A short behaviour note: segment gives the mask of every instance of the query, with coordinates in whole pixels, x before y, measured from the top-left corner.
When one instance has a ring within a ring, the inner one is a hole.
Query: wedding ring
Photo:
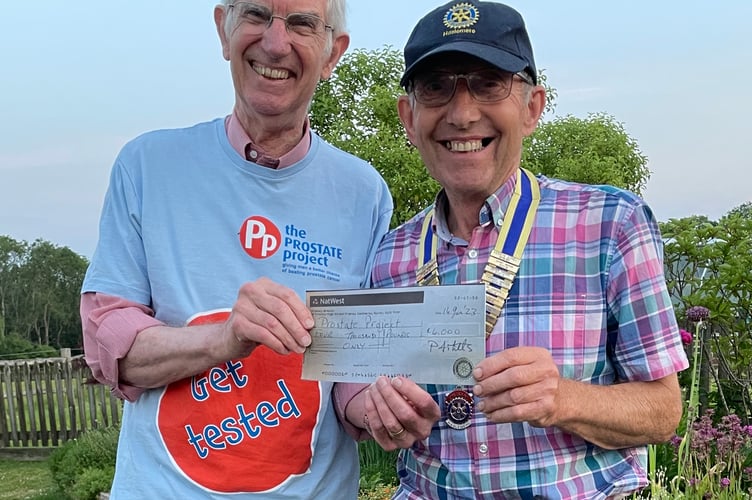
[[[403,427],[397,432],[393,432],[387,429],[388,433],[392,439],[399,439],[406,431],[404,427]]]

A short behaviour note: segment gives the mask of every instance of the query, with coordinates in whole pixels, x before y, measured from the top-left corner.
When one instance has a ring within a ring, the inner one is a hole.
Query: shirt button
[[[468,256],[472,259],[474,259],[478,257],[478,252],[476,249],[472,249],[468,252]]]
[[[486,444],[482,444],[479,446],[479,450],[481,454],[487,454],[488,450],[488,446]]]
[[[258,156],[258,152],[254,150],[251,150],[249,154],[251,158],[256,159]]]

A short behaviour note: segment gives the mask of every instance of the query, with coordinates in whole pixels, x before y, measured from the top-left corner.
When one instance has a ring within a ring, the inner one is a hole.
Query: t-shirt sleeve
[[[130,169],[126,167],[127,162],[133,164],[138,161],[130,157],[129,148],[125,148],[120,154],[113,167],[99,222],[99,240],[83,284],[82,292],[99,292],[127,299],[140,304],[151,304],[151,291],[147,269],[147,264],[142,234],[142,191],[136,169]]]

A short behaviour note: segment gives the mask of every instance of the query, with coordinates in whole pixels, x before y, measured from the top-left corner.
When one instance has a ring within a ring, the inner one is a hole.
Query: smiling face
[[[253,4],[238,1],[234,7],[217,6],[214,13],[215,21],[222,45],[223,57],[230,62],[232,77],[236,95],[236,107],[240,119],[244,126],[251,128],[261,120],[266,128],[278,122],[280,127],[291,126],[302,127],[312,95],[319,80],[329,78],[337,62],[349,44],[349,36],[345,33],[336,35],[326,29],[317,34],[302,38],[288,32],[283,19],[291,13],[304,13],[314,15],[326,21],[327,0],[255,0]],[[260,9],[275,16],[270,26],[254,24],[255,14]]]
[[[530,87],[515,76],[509,96],[498,102],[480,103],[469,93],[466,79],[458,79],[454,95],[448,103],[440,106],[427,106],[408,96],[402,96],[398,103],[399,115],[409,138],[419,151],[428,171],[445,189],[450,201],[480,205],[514,173],[520,162],[523,138],[534,131],[545,104],[545,92],[541,86]],[[432,70],[463,74],[494,68],[481,60],[460,53],[451,53],[425,62],[415,71],[416,76]]]

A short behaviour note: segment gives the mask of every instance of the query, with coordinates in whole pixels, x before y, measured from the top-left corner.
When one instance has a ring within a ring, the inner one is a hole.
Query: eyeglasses
[[[333,31],[333,27],[326,24],[324,20],[317,16],[312,14],[302,13],[291,13],[286,16],[273,15],[270,9],[264,6],[251,2],[235,2],[228,5],[228,8],[233,8],[236,14],[241,21],[246,23],[250,32],[254,34],[260,34],[266,31],[272,24],[275,18],[283,21],[287,31],[290,35],[299,39],[305,39],[320,35],[327,30]]]
[[[491,69],[487,69],[461,74],[446,72],[438,72],[423,73],[413,78],[407,90],[412,93],[417,101],[422,104],[431,107],[444,105],[450,102],[455,93],[458,80],[464,79],[472,97],[479,102],[484,103],[498,102],[508,97],[511,92],[514,76],[518,77],[525,82],[532,85],[532,79],[526,74],[522,72],[514,74]]]

